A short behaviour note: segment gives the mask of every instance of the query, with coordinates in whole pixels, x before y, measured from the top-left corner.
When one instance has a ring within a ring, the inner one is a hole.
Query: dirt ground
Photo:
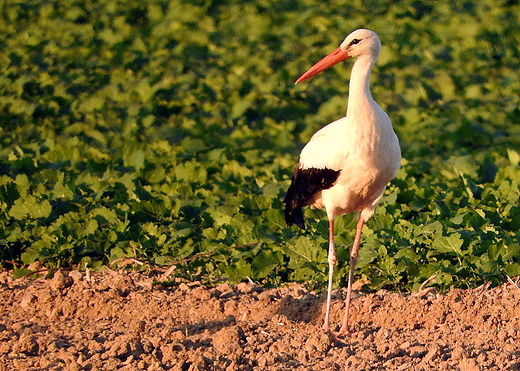
[[[520,290],[511,282],[495,288],[484,287],[468,290],[453,289],[443,296],[432,291],[419,294],[402,294],[383,291],[368,294],[357,292],[353,302],[352,318],[353,332],[345,344],[335,344],[320,329],[323,316],[324,298],[296,283],[280,289],[266,289],[246,282],[235,286],[225,283],[212,287],[195,282],[166,287],[154,284],[159,276],[107,270],[97,273],[58,271],[52,279],[13,279],[11,272],[0,270],[0,371],[17,370],[295,370],[520,370]],[[332,311],[332,320],[338,325],[342,314],[342,291],[336,291]]]

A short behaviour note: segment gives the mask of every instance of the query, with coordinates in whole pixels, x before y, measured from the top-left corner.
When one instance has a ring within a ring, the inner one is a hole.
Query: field
[[[281,371],[290,370],[319,371],[346,370],[413,370],[508,371],[520,369],[520,350],[518,344],[520,333],[520,318],[517,310],[520,299],[520,289],[512,283],[492,288],[485,286],[473,289],[453,289],[444,295],[431,291],[407,295],[382,290],[368,294],[360,293],[354,297],[352,315],[354,332],[346,340],[346,344],[335,344],[319,329],[322,323],[324,297],[295,283],[277,289],[265,289],[252,283],[241,283],[236,286],[225,283],[210,287],[199,282],[181,282],[173,288],[154,284],[161,276],[105,270],[91,275],[75,271],[69,273],[58,271],[51,280],[13,279],[8,272],[0,272],[0,341],[0,370],[61,370],[66,371],[89,370],[172,370]],[[342,314],[341,300],[335,296],[331,319],[338,324]]]
[[[282,290],[293,282],[318,297],[325,287],[327,268],[327,222],[323,211],[306,210],[307,231],[287,227],[283,219],[283,199],[300,149],[317,129],[345,114],[351,61],[340,64],[304,83],[293,85],[297,77],[334,48],[354,29],[364,27],[378,32],[384,46],[372,76],[372,95],[389,114],[400,139],[403,156],[402,167],[364,231],[356,273],[357,287],[371,295],[382,290],[405,293],[417,292],[425,280],[435,293],[448,294],[457,289],[467,289],[470,296],[481,284],[514,293],[511,281],[520,275],[520,88],[519,71],[520,7],[515,1],[454,1],[449,4],[432,4],[421,0],[331,2],[326,5],[315,0],[251,1],[179,1],[146,0],[20,1],[0,2],[0,71],[0,261],[14,278],[50,279],[58,268],[97,272],[110,267],[150,277],[152,271],[169,273],[154,277],[175,293],[180,283],[197,282],[211,292],[217,284],[251,282],[266,290]],[[355,223],[354,215],[336,221],[339,265],[335,275],[335,288],[344,287]],[[507,361],[493,363],[498,370]]]

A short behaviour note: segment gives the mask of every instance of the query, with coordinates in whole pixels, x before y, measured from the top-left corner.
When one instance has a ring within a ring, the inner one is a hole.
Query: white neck
[[[350,115],[358,115],[362,112],[369,113],[369,107],[377,104],[372,97],[370,91],[370,77],[372,68],[375,62],[375,56],[366,54],[358,57],[352,68],[349,86],[349,92],[347,113],[347,117]]]

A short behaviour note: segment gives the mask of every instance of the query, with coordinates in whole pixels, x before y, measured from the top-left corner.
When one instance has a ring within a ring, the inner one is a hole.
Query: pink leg
[[[342,326],[338,334],[341,335],[348,333],[348,323],[350,304],[351,300],[353,279],[355,267],[358,257],[358,253],[360,241],[362,230],[364,224],[364,220],[360,215],[358,220],[354,242],[350,254],[350,266],[348,283],[347,292],[347,296],[345,302],[345,311],[343,319]]]
[[[330,317],[331,296],[334,266],[335,266],[337,259],[334,243],[334,220],[330,218],[329,223],[329,250],[328,254],[329,272],[328,289],[327,294],[326,311],[324,323],[322,329],[327,332],[330,333],[329,321]]]

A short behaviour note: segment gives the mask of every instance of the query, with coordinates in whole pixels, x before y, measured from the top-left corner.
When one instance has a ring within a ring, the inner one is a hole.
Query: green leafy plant
[[[81,2],[11,2],[3,4],[0,30],[4,36],[0,50],[0,254],[3,267],[24,267],[37,260],[52,268],[63,267],[100,268],[126,257],[158,265],[176,264],[175,274],[190,278],[225,277],[235,281],[251,279],[273,286],[289,280],[324,282],[327,269],[327,226],[323,212],[307,210],[307,232],[285,227],[282,202],[299,150],[316,130],[345,113],[349,68],[341,66],[316,77],[311,83],[294,86],[294,79],[356,28],[365,27],[378,31],[384,44],[372,81],[372,92],[392,118],[403,148],[403,165],[365,231],[356,274],[372,289],[397,286],[412,290],[434,275],[431,283],[443,288],[452,285],[464,287],[520,275],[520,153],[520,125],[518,65],[519,7],[511,2],[469,1],[433,5],[418,1],[323,4],[317,1],[191,2],[177,0],[115,1],[104,0]],[[339,285],[345,280],[355,220],[349,216],[337,220],[339,266],[335,277]]]

